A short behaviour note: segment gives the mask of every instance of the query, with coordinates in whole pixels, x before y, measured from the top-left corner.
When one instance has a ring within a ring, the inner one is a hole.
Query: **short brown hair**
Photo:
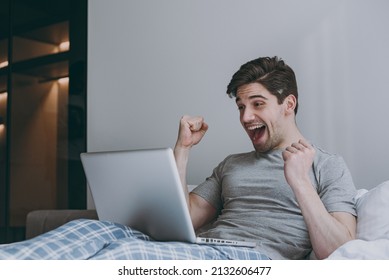
[[[276,96],[279,104],[282,104],[285,98],[291,94],[296,97],[296,101],[295,114],[297,114],[298,106],[298,94],[296,78],[293,70],[281,59],[276,56],[274,57],[261,57],[248,62],[242,65],[238,71],[233,76],[227,88],[227,94],[231,97],[236,97],[237,91],[240,86],[252,83],[259,83],[265,87],[270,93]]]

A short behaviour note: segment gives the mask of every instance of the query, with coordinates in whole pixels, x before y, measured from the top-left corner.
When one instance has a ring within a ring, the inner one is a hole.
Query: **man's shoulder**
[[[335,165],[341,165],[345,164],[342,156],[336,153],[332,152],[330,152],[324,149],[313,144],[312,145],[316,152],[314,162],[317,167],[321,167],[328,164]]]

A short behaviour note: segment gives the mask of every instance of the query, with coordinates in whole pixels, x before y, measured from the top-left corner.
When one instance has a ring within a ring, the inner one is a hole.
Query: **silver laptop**
[[[92,194],[99,220],[107,220],[129,226],[142,232],[159,241],[181,241],[186,242],[253,247],[257,246],[254,242],[250,242],[208,238],[196,237],[192,223],[176,165],[172,149],[168,148],[161,149],[82,153],[81,158],[88,184]]]

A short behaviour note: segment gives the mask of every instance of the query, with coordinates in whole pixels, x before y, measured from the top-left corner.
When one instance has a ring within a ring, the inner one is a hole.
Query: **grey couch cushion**
[[[97,214],[95,210],[36,210],[31,212],[27,215],[26,226],[26,239],[29,239],[46,232],[54,229],[70,221],[83,218],[88,219],[98,219]]]

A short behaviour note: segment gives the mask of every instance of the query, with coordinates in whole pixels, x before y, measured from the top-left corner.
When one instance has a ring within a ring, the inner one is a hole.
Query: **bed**
[[[27,220],[27,240],[15,243],[0,245],[0,259],[155,259],[175,259],[228,260],[232,259],[247,260],[266,260],[267,257],[254,249],[241,247],[192,245],[180,242],[152,242],[149,237],[133,229],[107,221],[98,221],[94,210],[47,210],[45,211],[36,211],[30,214]],[[340,247],[328,257],[329,260],[348,259],[389,259],[389,180],[369,190],[359,189],[356,199],[356,207],[358,215],[357,230],[357,238]]]

